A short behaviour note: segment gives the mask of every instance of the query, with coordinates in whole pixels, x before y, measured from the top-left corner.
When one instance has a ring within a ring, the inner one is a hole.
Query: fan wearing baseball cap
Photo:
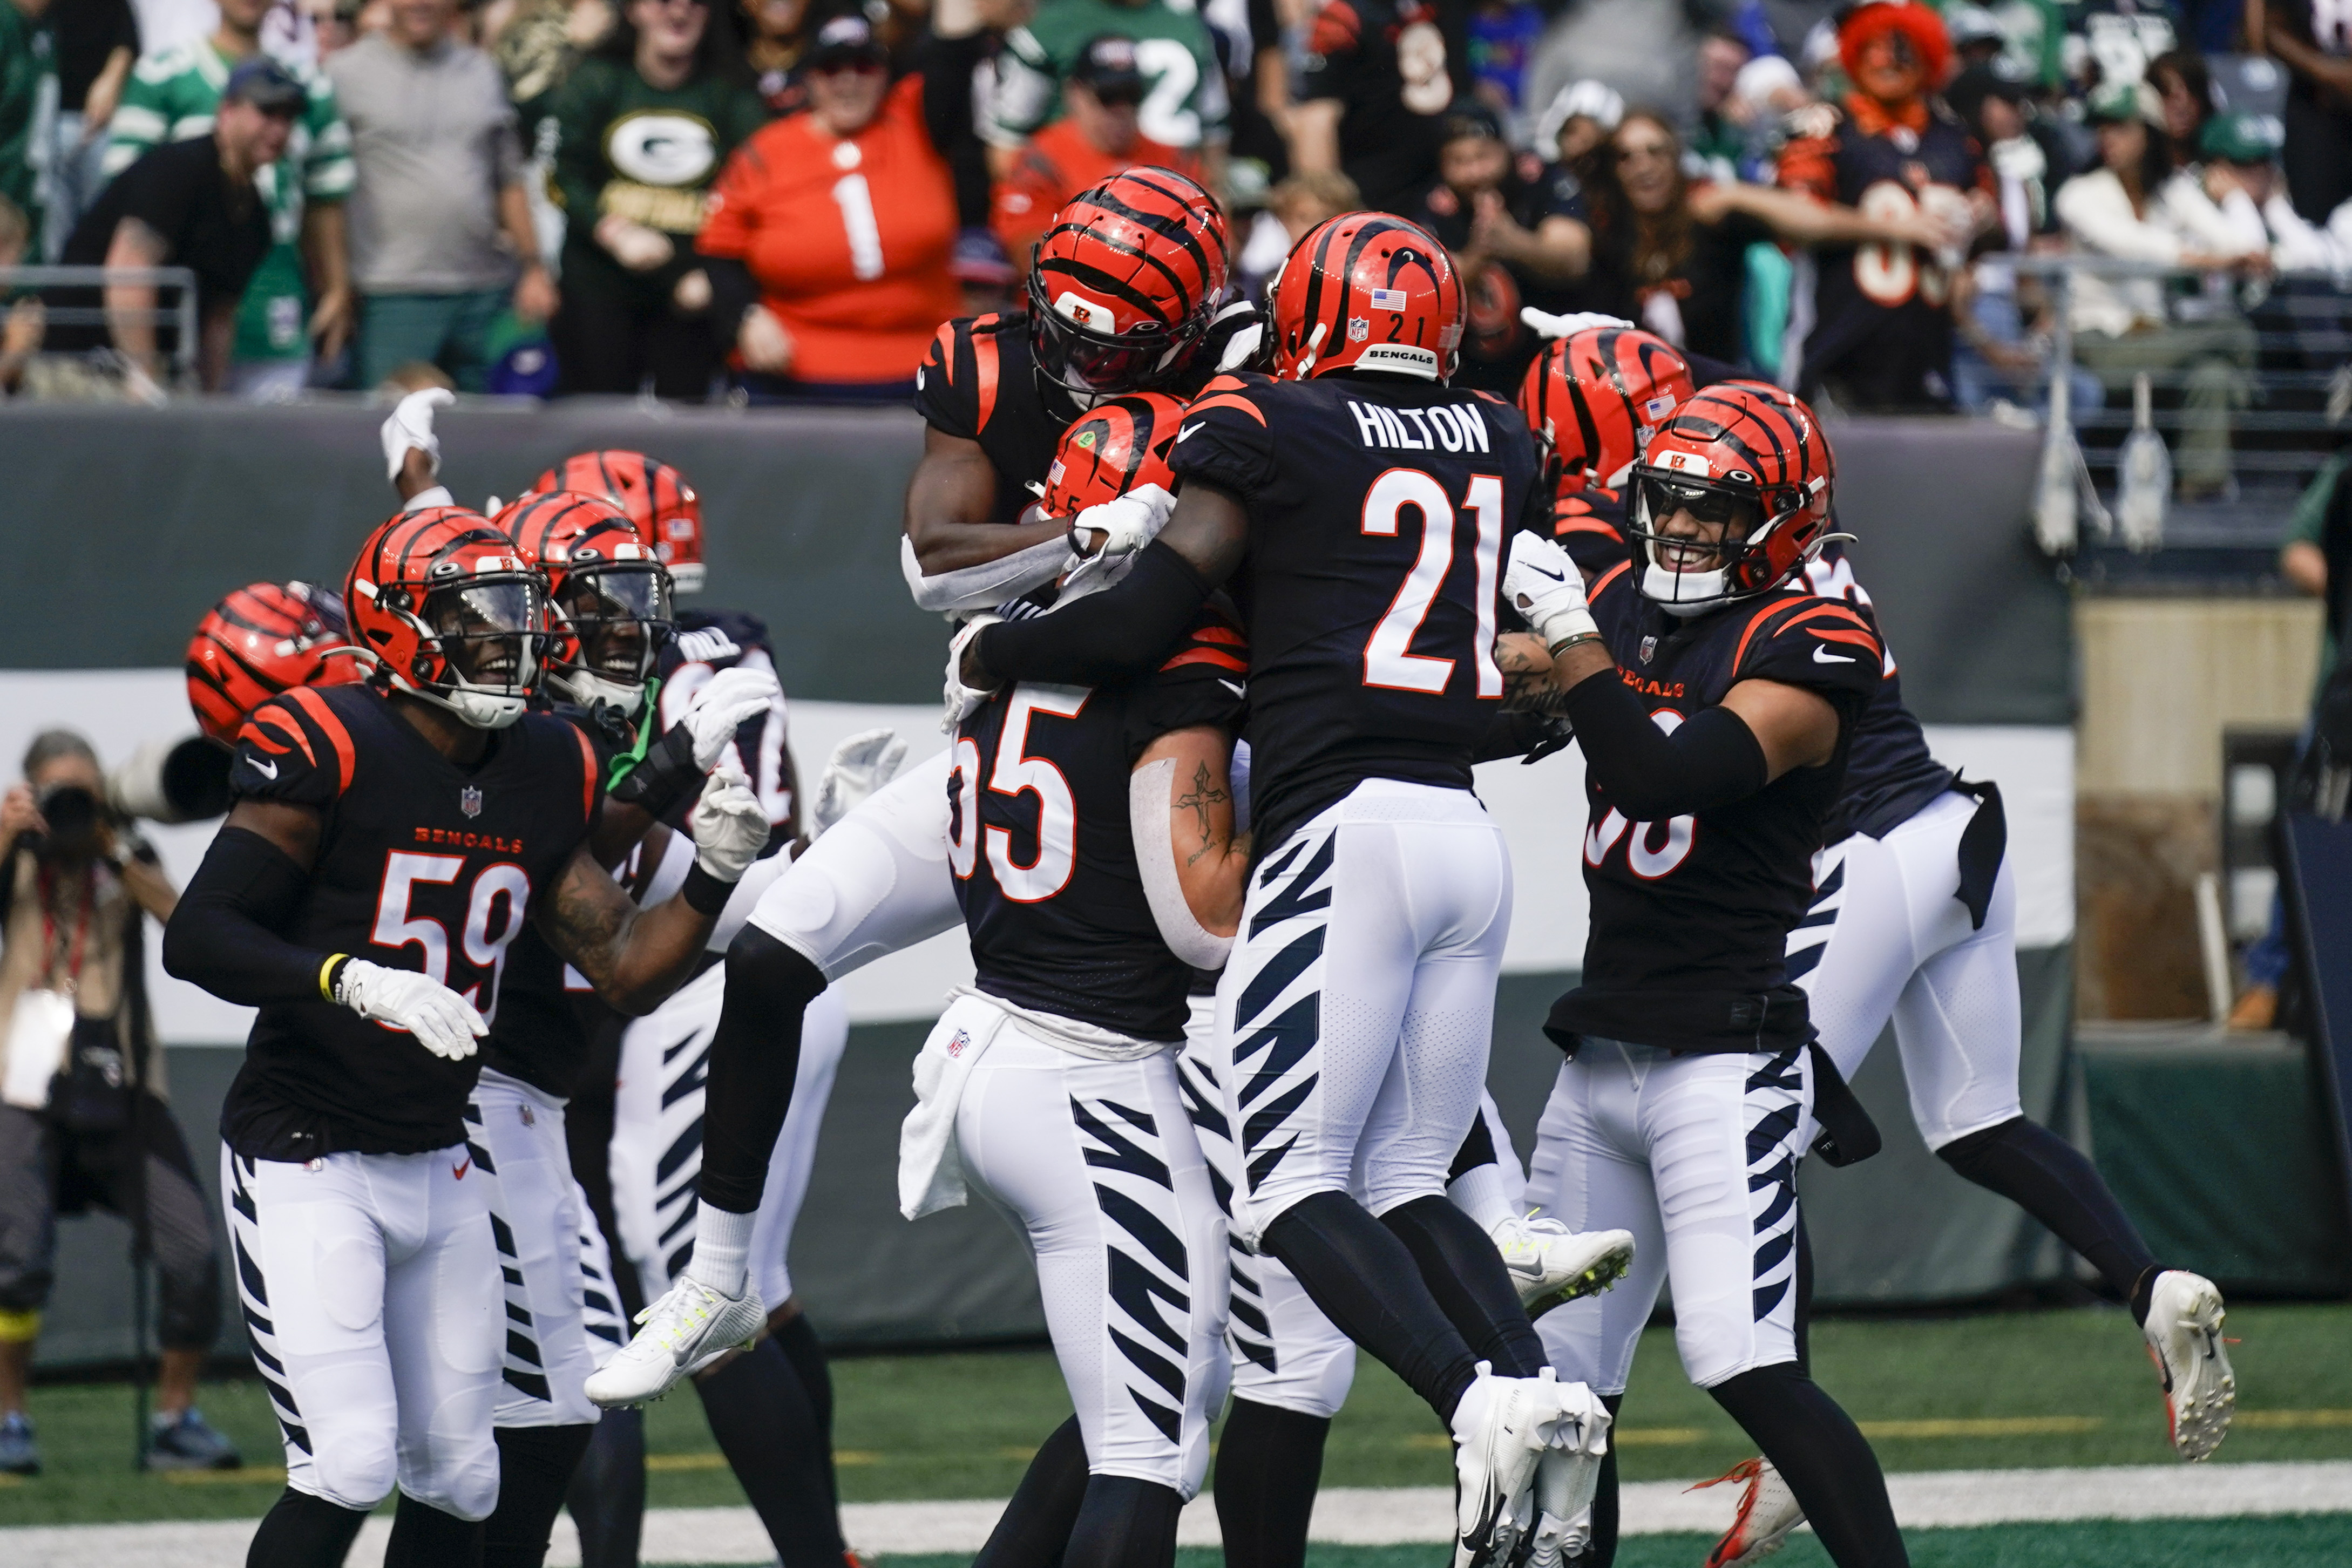
[[[1158,165],[1198,178],[1197,160],[1191,150],[1173,147],[1143,135],[1138,116],[1149,86],[1138,65],[1136,40],[1105,33],[1084,43],[1063,84],[1064,117],[1036,132],[1020,152],[1011,172],[996,184],[991,224],[1017,268],[1025,266],[1030,249],[1049,226],[1053,216],[1073,195],[1135,165]]]

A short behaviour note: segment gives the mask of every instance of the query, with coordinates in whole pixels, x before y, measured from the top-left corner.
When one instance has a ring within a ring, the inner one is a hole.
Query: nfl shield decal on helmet
[[[483,809],[483,793],[478,786],[467,785],[460,791],[460,811],[469,819],[478,817]]]

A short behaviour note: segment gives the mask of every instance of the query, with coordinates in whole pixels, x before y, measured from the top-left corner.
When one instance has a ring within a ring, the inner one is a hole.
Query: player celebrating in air
[[[1593,915],[1582,986],[1559,999],[1545,1030],[1569,1054],[1541,1122],[1528,1196],[1569,1223],[1625,1224],[1639,1239],[1632,1281],[1610,1297],[1568,1303],[1539,1324],[1555,1365],[1621,1401],[1636,1341],[1664,1277],[1674,1279],[1678,1346],[1691,1379],[1714,1396],[1774,1461],[1841,1568],[1883,1568],[1906,1560],[1875,1458],[1852,1421],[1805,1373],[1796,1353],[1796,1169],[1810,1124],[1824,1128],[1823,1153],[1842,1164],[1874,1149],[1874,1132],[1811,1039],[1803,993],[1788,982],[1782,951],[1811,895],[1811,860],[1837,801],[1857,719],[1879,680],[1881,645],[1853,609],[1792,588],[1828,526],[1833,466],[1810,410],[1777,389],[1738,385],[1698,393],[1672,414],[1635,466],[1629,528],[1635,556],[1605,572],[1591,591],[1560,546],[1532,532],[1514,538],[1504,588],[1541,640],[1586,758],[1590,820],[1583,850]],[[1612,1556],[1617,1528],[1612,1465],[1589,1524],[1580,1521],[1570,1542]]]
[[[1051,615],[968,631],[950,668],[951,702],[1009,680],[1099,683],[1140,670],[1192,622],[1205,594],[1231,579],[1248,623],[1254,873],[1217,1000],[1221,1110],[1241,1134],[1246,1181],[1232,1201],[1244,1239],[1285,1263],[1330,1319],[1391,1367],[1448,1423],[1458,1443],[1457,1563],[1507,1555],[1528,1530],[1539,1469],[1550,1529],[1578,1511],[1577,1474],[1605,1444],[1606,1418],[1582,1385],[1556,1383],[1493,1241],[1444,1197],[1448,1170],[1476,1114],[1511,890],[1500,834],[1469,789],[1471,758],[1504,694],[1493,655],[1501,542],[1537,476],[1522,423],[1444,384],[1459,355],[1462,292],[1442,246],[1405,221],[1360,212],[1332,219],[1299,241],[1272,292],[1275,383],[1215,388],[1189,409],[1171,461],[1185,489],[1166,528],[1117,588]]]
[[[366,685],[291,691],[261,705],[241,732],[230,782],[238,798],[165,936],[166,967],[226,999],[260,1008],[246,1062],[223,1107],[223,1186],[255,1354],[286,1436],[289,1486],[256,1534],[254,1562],[339,1564],[366,1513],[394,1486],[425,1507],[400,1514],[389,1562],[421,1564],[472,1555],[500,1485],[492,1427],[506,1321],[483,1182],[474,1181],[463,1116],[510,947],[528,921],[616,1007],[645,1011],[687,977],[730,891],[766,839],[766,824],[740,776],[723,769],[704,786],[694,821],[697,860],[676,895],[639,913],[587,851],[603,789],[590,747],[571,725],[526,712],[541,670],[543,582],[487,518],[452,507],[395,517],[370,536],[345,585],[350,632],[372,671]]]

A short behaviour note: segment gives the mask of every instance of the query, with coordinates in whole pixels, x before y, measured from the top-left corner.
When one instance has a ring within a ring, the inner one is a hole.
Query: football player
[[[1877,687],[1883,651],[1871,624],[1850,606],[1805,592],[1801,576],[1828,525],[1833,469],[1810,410],[1779,389],[1734,385],[1697,393],[1666,420],[1633,468],[1628,532],[1634,552],[1587,589],[1569,553],[1537,532],[1513,538],[1504,591],[1535,630],[1586,758],[1589,822],[1583,847],[1592,919],[1581,985],[1557,1001],[1545,1031],[1569,1053],[1539,1125],[1528,1196],[1570,1224],[1626,1224],[1638,1237],[1632,1279],[1612,1295],[1567,1303],[1538,1324],[1554,1364],[1621,1403],[1636,1342],[1664,1277],[1674,1279],[1677,1343],[1686,1370],[1769,1456],[1841,1568],[1903,1563],[1904,1550],[1875,1458],[1852,1421],[1806,1374],[1797,1351],[1796,1169],[1812,1124],[1835,1164],[1867,1155],[1876,1134],[1811,1034],[1804,993],[1788,980],[1783,949],[1811,896],[1811,858],[1835,810],[1858,719]],[[1613,1554],[1617,1523],[1612,1465],[1591,1518],[1570,1522],[1564,1547]]]
[[[1582,1464],[1603,1446],[1607,1418],[1582,1385],[1555,1383],[1509,1274],[1490,1239],[1444,1197],[1449,1167],[1476,1116],[1511,892],[1501,836],[1469,789],[1472,757],[1504,695],[1493,653],[1501,544],[1538,475],[1526,426],[1506,408],[1447,388],[1462,334],[1462,290],[1442,246],[1402,219],[1358,212],[1329,220],[1298,242],[1272,291],[1275,382],[1220,382],[1188,409],[1171,465],[1185,485],[1170,522],[1118,587],[1048,616],[966,629],[950,663],[951,709],[1010,679],[1098,684],[1144,669],[1229,578],[1248,618],[1254,875],[1217,1000],[1216,1079],[1247,1165],[1232,1207],[1245,1241],[1286,1264],[1323,1312],[1421,1393],[1457,1437],[1457,1563],[1508,1552],[1528,1529],[1538,1470],[1559,1481],[1545,1511],[1573,1511]]]
[[[189,643],[184,668],[191,709],[205,736],[232,748],[240,729],[258,705],[296,686],[345,684],[358,680],[363,673],[360,660],[333,654],[346,645],[347,627],[341,601],[326,588],[294,580],[285,583],[257,582],[232,591],[202,618]]]
[[[339,1563],[366,1513],[394,1486],[424,1506],[398,1516],[393,1562],[471,1556],[499,1491],[499,1451],[491,1436],[506,1321],[485,1190],[465,1136],[464,1113],[511,946],[528,923],[617,1007],[646,1011],[688,976],[730,891],[767,839],[767,825],[741,775],[723,768],[703,787],[692,825],[697,859],[676,894],[640,913],[587,852],[604,787],[590,746],[572,726],[527,711],[541,671],[544,581],[486,518],[454,507],[396,516],[370,535],[345,584],[345,615],[370,676],[363,685],[293,690],[262,704],[241,730],[230,782],[238,798],[165,936],[166,968],[230,1001],[260,1008],[245,1064],[223,1107],[223,1187],[254,1352],[285,1435],[289,1485],[256,1535],[253,1560],[276,1564]]]

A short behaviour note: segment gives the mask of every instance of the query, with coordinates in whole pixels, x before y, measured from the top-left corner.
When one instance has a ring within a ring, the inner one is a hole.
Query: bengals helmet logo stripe
[[[1539,441],[1549,445],[1561,478],[1580,474],[1600,484],[1608,485],[1641,456],[1646,437],[1664,422],[1658,415],[1693,397],[1695,388],[1687,361],[1666,341],[1640,329],[1604,327],[1578,332],[1549,346],[1530,367],[1520,389],[1519,407]]]
[[[1294,381],[1356,366],[1393,369],[1443,382],[1450,378],[1458,358],[1464,310],[1461,286],[1444,248],[1419,226],[1389,214],[1356,211],[1328,220],[1295,246],[1272,288],[1276,376]]]
[[[1201,294],[1221,291],[1230,263],[1222,227],[1202,224],[1198,214],[1209,199],[1198,184],[1170,171],[1146,166],[1114,177],[1074,198],[1060,213],[1039,246],[1036,265],[1041,273],[1064,273],[1098,291],[1118,294],[1167,326],[1175,326],[1196,308]],[[1101,267],[1081,259],[1075,240],[1055,241],[1064,235],[1082,235],[1112,253],[1151,267],[1166,280],[1169,293],[1160,300]],[[1121,219],[1171,245],[1191,262],[1192,280],[1180,277],[1175,256],[1129,242],[1104,215]]]
[[[1172,490],[1177,481],[1165,458],[1186,411],[1181,400],[1161,393],[1134,393],[1099,403],[1066,431],[1057,448],[1052,480],[1038,504],[1042,517],[1071,518],[1089,507],[1110,501],[1141,485],[1155,484]]]

